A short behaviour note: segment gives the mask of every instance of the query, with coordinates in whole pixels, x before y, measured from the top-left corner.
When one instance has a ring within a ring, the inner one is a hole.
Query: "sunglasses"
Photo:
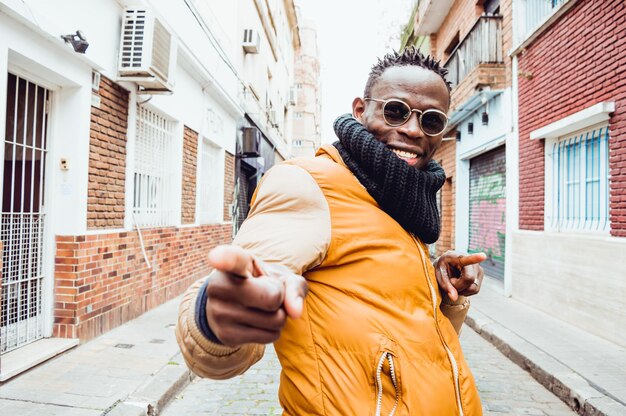
[[[390,99],[386,100],[371,98],[364,98],[365,101],[373,101],[383,103],[383,118],[387,125],[394,127],[400,126],[406,123],[410,118],[412,113],[416,112],[418,115],[419,126],[424,133],[429,136],[437,136],[445,131],[448,121],[448,116],[443,112],[436,109],[428,109],[424,111],[413,109],[406,103],[399,99]]]

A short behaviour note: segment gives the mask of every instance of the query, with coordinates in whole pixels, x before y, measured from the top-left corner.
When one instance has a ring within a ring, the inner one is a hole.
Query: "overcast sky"
[[[351,103],[354,98],[362,95],[369,70],[379,57],[391,50],[399,48],[399,34],[404,24],[408,21],[413,0],[300,0],[296,2],[301,7],[302,17],[312,19],[316,24],[320,54],[322,93],[322,143],[330,143],[336,140],[332,127],[333,120],[340,115],[351,111]]]

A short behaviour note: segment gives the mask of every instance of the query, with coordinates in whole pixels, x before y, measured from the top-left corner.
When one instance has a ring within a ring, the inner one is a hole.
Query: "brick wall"
[[[505,87],[512,87],[512,57],[509,56],[509,52],[513,46],[513,25],[512,6],[513,0],[500,0],[500,13],[503,17],[502,22],[503,57],[505,65]]]
[[[493,89],[505,89],[506,76],[505,72],[506,68],[501,64],[480,64],[470,72],[451,92],[451,100],[450,111],[452,111],[476,94],[477,89],[482,87],[487,86]]]
[[[225,152],[224,187],[224,213],[223,211],[225,221],[232,221],[231,211],[230,210],[233,203],[235,182],[235,159],[234,155],[228,152]]]
[[[446,251],[454,248],[455,234],[455,199],[456,183],[455,179],[456,171],[456,141],[452,140],[443,142],[441,146],[436,153],[435,158],[442,166],[446,173],[446,181],[441,191],[441,202],[442,208],[441,212],[442,220],[442,229],[440,238],[436,244],[437,256]]]
[[[77,337],[84,341],[91,339],[140,315],[146,311],[182,293],[193,281],[206,275],[210,270],[207,260],[207,252],[217,244],[225,244],[231,242],[231,228],[229,224],[185,228],[168,227],[142,231],[146,254],[153,268],[149,268],[145,262],[137,231],[81,236],[56,236],[55,278],[54,337]]]
[[[520,200],[519,224],[521,229],[544,230],[544,140],[529,140],[530,132],[600,102],[614,101],[617,109],[610,119],[610,208],[611,234],[615,236],[626,236],[626,77],[623,72],[626,65],[626,35],[626,4],[621,0],[606,0],[600,8],[593,0],[580,0],[577,4],[537,38],[519,57],[519,70],[533,75],[532,79],[519,76]]]
[[[97,94],[100,98],[100,107],[91,106],[90,148],[89,157],[87,223],[88,229],[101,228],[120,228],[124,226],[125,204],[125,190],[126,144],[129,97],[128,92],[102,75],[99,90]]]
[[[476,1],[456,0],[445,18],[436,34],[436,48],[432,52],[437,59],[446,61],[449,56],[444,56],[444,52],[458,32],[460,40],[470,31],[477,19],[482,13],[483,9],[482,6],[477,5]]]
[[[503,89],[512,85],[511,77],[512,59],[507,55],[512,46],[512,0],[502,0],[500,4],[500,12],[503,16],[502,21],[502,40],[504,67],[500,64],[482,64],[461,81],[459,85],[454,88],[451,95],[451,111],[475,94],[477,89],[487,85],[492,89]],[[482,14],[484,9],[481,1],[456,0],[451,8],[436,34],[431,37],[431,53],[445,64],[448,57],[444,52],[458,32],[460,41],[470,32],[477,20]]]
[[[185,224],[192,224],[195,222],[196,200],[197,176],[198,135],[198,133],[186,126],[184,128],[183,152],[182,193],[181,223]]]

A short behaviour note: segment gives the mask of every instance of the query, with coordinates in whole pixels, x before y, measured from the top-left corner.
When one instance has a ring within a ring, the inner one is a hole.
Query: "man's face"
[[[418,169],[425,168],[442,142],[443,133],[436,136],[427,136],[420,127],[417,113],[412,113],[408,121],[402,125],[394,127],[387,125],[383,117],[383,103],[369,100],[365,101],[361,98],[356,98],[353,102],[353,116],[362,123],[365,128],[374,135],[376,139],[388,146],[396,155],[410,165]],[[369,98],[384,100],[395,98],[403,101],[413,109],[424,111],[430,109],[435,109],[448,114],[449,93],[446,84],[439,75],[427,69],[415,66],[401,66],[386,69],[373,86]]]

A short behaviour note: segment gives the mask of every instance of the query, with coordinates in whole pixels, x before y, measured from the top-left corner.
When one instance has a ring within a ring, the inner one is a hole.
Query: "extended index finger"
[[[478,264],[487,259],[487,257],[485,253],[475,253],[473,254],[467,255],[463,255],[458,257],[459,267],[463,267],[474,264]]]
[[[224,272],[237,275],[246,278],[262,275],[264,273],[252,255],[247,251],[237,246],[229,245],[218,246],[211,250],[208,256],[209,262],[213,267]]]

